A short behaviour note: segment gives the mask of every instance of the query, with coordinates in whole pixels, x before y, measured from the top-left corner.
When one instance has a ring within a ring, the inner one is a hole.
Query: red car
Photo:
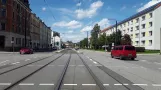
[[[111,50],[111,55],[112,59],[114,57],[122,59],[121,60],[125,58],[129,58],[133,60],[137,57],[135,47],[130,45],[124,45],[120,46],[116,46],[112,48],[114,49]]]
[[[21,54],[33,54],[33,49],[29,48],[21,48],[20,53]]]

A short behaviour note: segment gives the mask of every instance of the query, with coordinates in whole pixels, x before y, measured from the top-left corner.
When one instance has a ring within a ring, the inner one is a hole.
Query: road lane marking
[[[77,84],[63,84],[66,86],[77,86]]]
[[[77,66],[75,65],[68,65],[71,66]]]
[[[11,64],[14,64],[12,65],[18,64],[21,62],[16,62]]]
[[[96,84],[81,84],[84,86],[96,86]]]
[[[152,86],[161,86],[161,84],[152,84]]]
[[[42,86],[53,86],[55,84],[47,83],[42,83],[38,85]]]
[[[27,59],[24,61],[28,61],[32,59]]]
[[[105,86],[109,86],[109,84],[102,84]]]
[[[85,65],[77,65],[81,67]]]
[[[47,65],[52,67],[56,65],[49,65]]]
[[[0,86],[4,86],[11,85],[11,83],[0,83]]]
[[[139,60],[143,62],[148,61],[146,60]]]
[[[161,64],[161,63],[157,62],[153,62],[156,64]]]
[[[128,84],[122,84],[126,86],[126,85],[130,85]]]
[[[8,62],[10,60],[6,60],[1,62],[0,63],[1,64]]]
[[[119,86],[123,84],[114,84],[115,86]]]
[[[94,61],[92,59],[89,60]]]
[[[94,61],[93,63],[95,64],[99,64],[98,63]]]
[[[33,83],[21,83],[18,85],[25,86],[33,86],[35,84]]]
[[[143,86],[147,86],[147,84],[132,84],[134,85]]]
[[[60,66],[65,66],[63,65],[57,65]]]
[[[161,68],[157,68],[160,69],[161,69]]]

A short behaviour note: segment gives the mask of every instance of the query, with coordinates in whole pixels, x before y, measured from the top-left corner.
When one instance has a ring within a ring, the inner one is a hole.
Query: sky
[[[93,28],[94,25],[98,23],[100,25],[101,29],[101,30],[115,23],[116,22],[110,19],[115,19],[119,22],[153,5],[161,1],[161,0],[29,0],[30,4],[30,7],[33,13],[34,13],[39,17],[45,22],[47,26],[51,27],[52,30],[55,31],[59,32],[63,41],[68,41],[78,42],[83,39],[87,37],[87,31],[89,32],[89,36],[90,36],[90,32]]]

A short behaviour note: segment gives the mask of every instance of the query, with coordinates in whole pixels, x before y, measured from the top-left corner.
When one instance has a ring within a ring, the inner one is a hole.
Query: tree
[[[99,46],[98,41],[98,34],[100,31],[100,26],[97,24],[96,24],[91,32],[91,43],[93,48],[94,46],[94,49],[98,49],[98,44]]]
[[[130,37],[130,35],[126,34],[122,37],[121,42],[121,44],[124,45],[132,45],[132,41]]]
[[[80,41],[80,47],[83,48],[87,48],[88,46],[88,40],[89,39],[85,38],[84,39]]]
[[[100,47],[101,45],[101,47],[106,44],[106,33],[103,33],[103,34],[99,36],[98,40],[99,44]]]

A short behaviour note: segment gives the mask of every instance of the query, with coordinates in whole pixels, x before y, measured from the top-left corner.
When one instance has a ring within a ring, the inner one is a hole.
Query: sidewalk
[[[4,51],[0,51],[0,54],[16,54],[20,52],[10,52]]]

